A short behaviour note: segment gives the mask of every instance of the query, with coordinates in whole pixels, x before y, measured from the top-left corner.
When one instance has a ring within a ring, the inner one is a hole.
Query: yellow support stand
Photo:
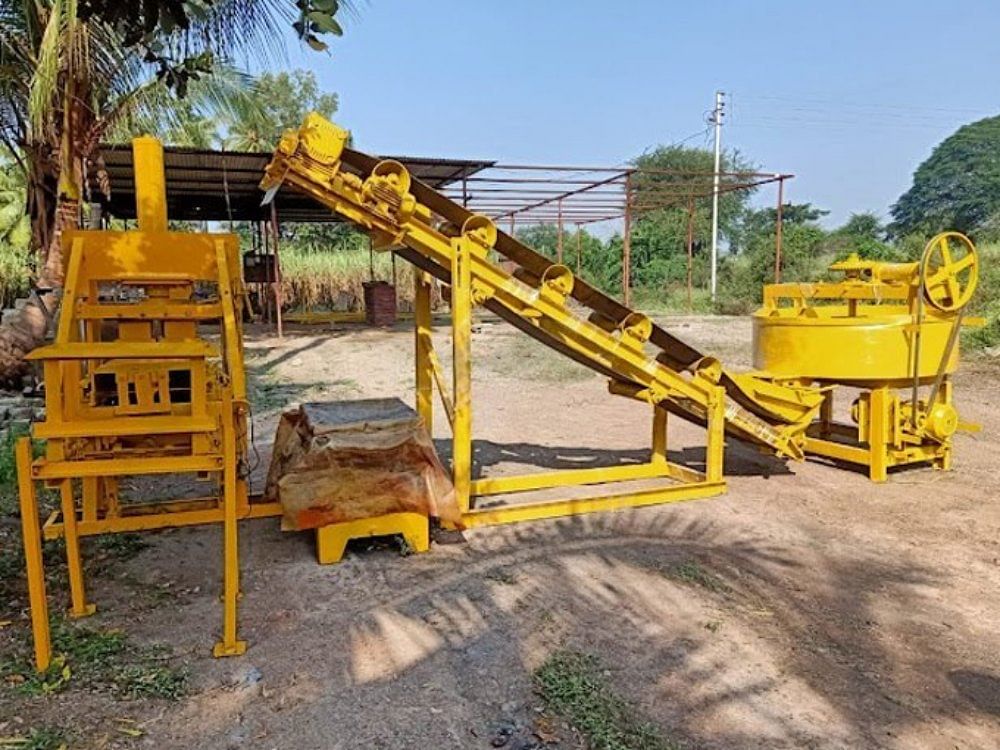
[[[63,237],[67,271],[54,342],[28,355],[43,365],[46,390],[46,420],[32,427],[34,438],[46,440],[46,456],[32,461],[29,442],[19,443],[17,461],[37,667],[44,670],[50,651],[40,537],[65,540],[72,618],[93,614],[95,606],[87,601],[80,541],[84,536],[218,522],[223,530],[223,635],[213,651],[217,656],[242,654],[247,645],[236,636],[239,589],[238,518],[281,515],[278,504],[249,504],[245,474],[249,427],[241,324],[244,295],[237,236],[168,231],[162,147],[154,138],[145,137],[134,139],[138,231],[67,231]],[[128,504],[118,501],[118,477],[179,473],[215,484],[204,497],[178,501],[167,498]],[[60,490],[60,508],[39,527],[35,483],[41,480]],[[205,335],[206,328],[217,328],[221,336]]]
[[[418,513],[399,512],[376,517],[344,522],[321,527],[316,530],[317,558],[320,564],[333,564],[341,561],[349,540],[383,536],[402,535],[411,551],[416,552],[426,552],[429,548],[429,525],[427,517]]]

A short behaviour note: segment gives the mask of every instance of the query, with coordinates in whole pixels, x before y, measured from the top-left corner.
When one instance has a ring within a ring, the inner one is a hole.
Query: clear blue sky
[[[580,164],[618,164],[657,144],[673,143],[701,130],[717,87],[731,94],[730,115],[723,139],[767,170],[796,173],[786,196],[794,202],[810,201],[832,211],[827,224],[838,224],[853,211],[871,210],[884,215],[935,144],[965,122],[998,113],[1000,4],[995,1],[860,0],[707,2],[555,0],[357,0],[358,16],[344,20],[345,36],[331,44],[331,54],[314,54],[289,37],[289,64],[314,70],[324,88],[340,94],[339,122],[353,131],[358,147],[378,153],[492,158],[504,161]],[[707,145],[706,135],[687,142]]]

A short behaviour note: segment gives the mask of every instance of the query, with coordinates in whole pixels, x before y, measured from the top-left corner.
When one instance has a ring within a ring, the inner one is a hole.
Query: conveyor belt
[[[734,374],[655,323],[648,328],[646,347],[623,344],[629,320],[643,317],[576,277],[569,293],[576,305],[545,301],[539,293],[543,277],[555,264],[509,235],[498,230],[491,249],[520,268],[512,275],[487,255],[473,257],[472,278],[484,291],[480,304],[540,342],[610,378],[614,392],[650,397],[651,392],[664,408],[698,424],[704,424],[712,381],[724,386],[726,397],[726,430],[731,435],[787,457],[801,458],[804,432],[818,410],[822,397],[818,391],[778,384],[746,374]],[[451,281],[452,238],[473,214],[428,186],[401,172],[402,165],[386,163],[335,142],[344,132],[313,115],[299,135],[285,139],[272,160],[262,187],[273,188],[283,181],[307,193],[348,220],[395,242],[399,255],[447,284]],[[592,311],[587,319],[577,315],[577,306]],[[393,193],[405,183],[405,195]]]

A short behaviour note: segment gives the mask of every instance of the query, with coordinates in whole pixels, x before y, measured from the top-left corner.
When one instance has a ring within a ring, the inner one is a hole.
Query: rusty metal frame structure
[[[576,268],[578,275],[582,266],[580,231],[584,226],[611,221],[623,221],[622,300],[627,306],[630,302],[631,276],[631,229],[633,221],[646,214],[680,205],[688,211],[687,254],[687,281],[689,305],[691,297],[691,273],[693,258],[693,222],[697,201],[714,196],[712,183],[715,172],[647,169],[637,167],[495,164],[442,189],[442,193],[469,210],[489,217],[513,234],[520,226],[545,224],[557,227],[557,263],[564,263],[567,244],[566,227],[576,226]],[[738,171],[720,173],[719,194],[751,190],[771,184],[777,184],[775,247],[775,282],[781,282],[782,213],[785,181],[795,176],[787,173]]]

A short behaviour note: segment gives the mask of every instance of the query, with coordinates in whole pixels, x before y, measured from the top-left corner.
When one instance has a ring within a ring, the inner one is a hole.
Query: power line
[[[903,104],[875,102],[855,102],[842,100],[804,97],[790,97],[766,95],[741,94],[741,99],[775,101],[797,104],[824,104],[842,108],[847,107],[916,112],[920,111],[959,114],[979,114],[983,113],[983,108],[938,107],[914,104]]]

